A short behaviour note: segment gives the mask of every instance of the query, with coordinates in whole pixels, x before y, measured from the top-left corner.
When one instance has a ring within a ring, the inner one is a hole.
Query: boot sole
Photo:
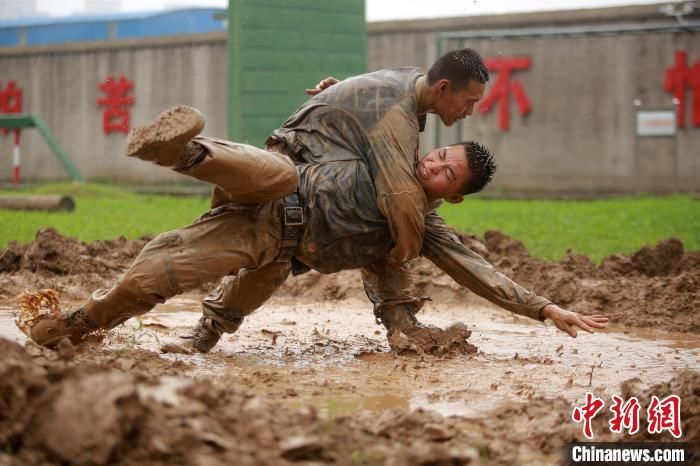
[[[205,125],[204,117],[198,110],[187,106],[176,106],[161,113],[156,119],[149,123],[132,129],[127,139],[127,155],[166,166],[174,166],[178,163],[187,143],[201,132]]]

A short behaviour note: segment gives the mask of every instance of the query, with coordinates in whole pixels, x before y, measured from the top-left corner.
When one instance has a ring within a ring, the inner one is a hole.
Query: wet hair
[[[492,153],[485,147],[474,141],[466,141],[450,145],[455,146],[462,145],[465,150],[465,154],[470,170],[471,175],[467,181],[461,186],[459,192],[463,195],[473,194],[480,191],[491,182],[497,167]]]
[[[459,89],[463,89],[467,87],[472,80],[485,84],[489,79],[489,73],[483,60],[479,53],[470,48],[464,48],[449,51],[443,55],[432,65],[427,74],[427,81],[430,86],[442,79],[447,79],[454,88]]]

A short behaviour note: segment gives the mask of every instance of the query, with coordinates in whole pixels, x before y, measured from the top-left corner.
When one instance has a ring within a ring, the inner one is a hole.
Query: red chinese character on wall
[[[681,399],[676,395],[671,395],[661,400],[656,396],[652,396],[649,407],[647,408],[648,426],[648,432],[651,434],[656,433],[660,433],[664,430],[668,430],[675,438],[679,438],[682,433],[680,419],[680,407]]]
[[[677,100],[677,123],[679,128],[685,128],[686,104],[686,89],[690,89],[692,93],[691,106],[691,121],[693,126],[700,126],[700,60],[690,67],[687,64],[687,53],[683,51],[677,51],[675,55],[675,62],[673,67],[667,69],[664,86],[666,92],[672,94]]]
[[[511,74],[517,70],[524,70],[529,69],[531,62],[530,57],[516,57],[512,58],[493,58],[484,60],[488,70],[498,72],[498,78],[478,107],[481,114],[486,114],[497,102],[499,105],[499,125],[500,129],[505,131],[509,129],[509,116],[510,94],[512,92],[521,115],[525,116],[532,110],[530,100],[522,85],[516,81],[511,81]]]
[[[97,106],[106,107],[103,113],[103,133],[108,134],[114,132],[128,133],[130,124],[129,122],[130,116],[128,107],[135,103],[135,98],[128,95],[135,85],[122,75],[117,81],[110,75],[102,83],[98,85],[99,90],[106,93],[106,97],[97,99]]]
[[[22,90],[16,86],[15,81],[9,81],[4,89],[0,91],[0,113],[10,114],[13,113],[20,113],[22,106]]]
[[[609,408],[614,414],[613,418],[609,421],[610,431],[616,433],[622,433],[623,429],[628,429],[630,435],[637,433],[639,430],[639,417],[640,405],[636,397],[630,398],[627,402],[623,403],[623,399],[613,394],[613,405]]]
[[[16,86],[15,81],[9,81],[4,89],[0,89],[0,114],[14,114],[21,113],[22,109],[22,90]],[[2,129],[3,134],[8,134],[10,130],[7,127]]]
[[[577,423],[582,422],[584,423],[583,432],[587,438],[592,439],[593,435],[591,423],[596,414],[604,407],[604,401],[589,392],[586,395],[586,403],[581,407],[575,407],[572,413],[572,419]]]

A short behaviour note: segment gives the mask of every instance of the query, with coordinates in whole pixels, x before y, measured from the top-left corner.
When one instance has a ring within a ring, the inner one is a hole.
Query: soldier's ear
[[[444,94],[449,86],[449,81],[445,79],[442,79],[437,82],[436,87],[437,94],[440,95]]]
[[[463,202],[464,198],[462,195],[455,195],[457,196],[452,196],[445,199],[446,201],[447,202],[453,204],[458,204],[462,202]]]

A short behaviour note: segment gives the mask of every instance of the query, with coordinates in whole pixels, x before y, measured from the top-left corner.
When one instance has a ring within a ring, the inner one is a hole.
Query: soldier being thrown
[[[206,353],[217,342],[222,332],[234,332],[243,320],[245,309],[256,308],[284,281],[295,263],[327,273],[361,266],[368,294],[375,303],[375,312],[389,331],[420,326],[413,317],[423,300],[412,297],[402,267],[386,270],[386,258],[393,245],[389,224],[375,203],[376,193],[367,163],[361,159],[295,164],[285,153],[289,148],[270,138],[267,150],[227,141],[198,136],[205,124],[200,112],[188,107],[176,107],[165,112],[152,122],[137,128],[129,135],[128,155],[172,168],[184,174],[216,184],[218,193],[213,200],[213,208],[191,225],[159,235],[148,243],[114,287],[94,292],[84,307],[63,316],[37,319],[29,335],[37,343],[50,347],[66,336],[76,343],[92,330],[112,328],[137,315],[141,315],[171,297],[225,276],[218,290],[205,299],[205,315],[195,329],[192,349]],[[599,315],[588,317],[564,310],[516,284],[462,244],[433,210],[426,217],[422,254],[464,286],[508,310],[540,320],[551,318],[557,327],[575,337],[574,325],[592,333],[594,328],[603,328],[607,319]],[[456,199],[481,189],[491,180],[495,167],[488,151],[477,143],[469,142],[433,150],[415,163],[415,177],[424,189],[428,206],[442,198]],[[231,297],[238,299],[229,307]]]

